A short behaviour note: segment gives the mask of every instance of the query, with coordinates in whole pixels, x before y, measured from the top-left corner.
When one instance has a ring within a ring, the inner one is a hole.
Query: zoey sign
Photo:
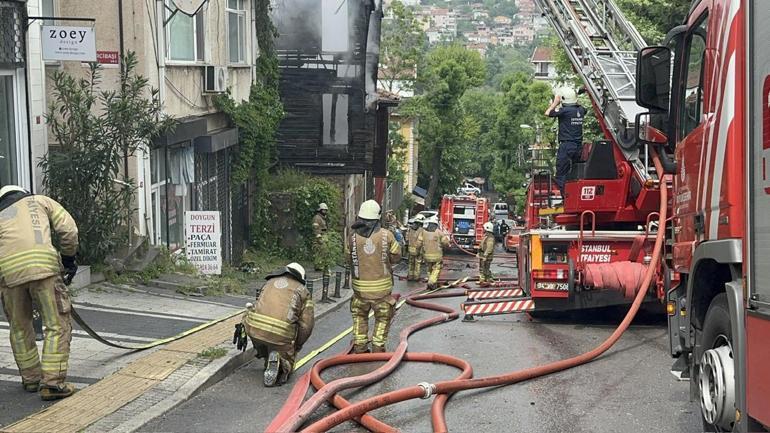
[[[186,211],[185,219],[186,256],[190,263],[196,267],[203,274],[221,274],[222,262],[220,212],[216,211]]]
[[[44,60],[67,60],[87,62],[94,62],[97,60],[94,28],[90,27],[48,26],[42,26],[42,48]]]

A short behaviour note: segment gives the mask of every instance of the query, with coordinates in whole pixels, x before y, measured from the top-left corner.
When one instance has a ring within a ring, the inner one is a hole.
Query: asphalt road
[[[524,383],[492,389],[464,392],[454,396],[447,405],[447,422],[451,431],[462,432],[532,431],[537,432],[700,432],[700,419],[698,405],[687,401],[688,383],[675,381],[669,372],[671,361],[668,355],[665,318],[648,312],[638,320],[611,351],[591,364]],[[500,374],[572,356],[591,349],[609,335],[624,313],[615,310],[529,321],[525,315],[507,315],[482,318],[474,323],[453,322],[429,328],[413,335],[409,343],[409,351],[431,351],[455,355],[472,362],[475,377]],[[144,432],[262,432],[280,408],[291,390],[291,384],[279,388],[265,389],[261,383],[262,361],[255,361],[244,366],[216,385],[144,427]],[[451,368],[432,364],[404,364],[385,380],[361,390],[351,390],[342,394],[355,400],[425,381],[433,382],[454,377],[458,373]],[[430,400],[416,400],[377,410],[373,414],[381,420],[407,432],[430,432]],[[302,352],[309,352],[351,325],[347,306],[341,306],[318,322],[314,333]],[[394,320],[390,335],[395,339],[403,326],[436,314],[404,305]],[[324,373],[326,380],[365,373],[378,366],[360,364],[355,366],[335,368]],[[475,272],[473,262],[457,257],[446,262],[447,274]],[[513,271],[506,258],[498,258],[497,273],[510,275]],[[347,347],[347,338],[328,350],[323,356],[335,354]],[[333,431],[365,431],[352,422]],[[460,298],[439,301],[459,308]],[[316,417],[329,413],[329,408],[324,406]],[[295,374],[294,378],[308,370],[307,366]],[[402,283],[397,291],[407,290]]]

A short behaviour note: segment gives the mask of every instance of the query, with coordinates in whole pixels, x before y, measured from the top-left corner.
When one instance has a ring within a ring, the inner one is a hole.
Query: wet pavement
[[[649,312],[642,315],[614,348],[598,360],[581,367],[519,384],[491,389],[463,392],[452,397],[447,406],[447,421],[450,431],[463,432],[531,431],[540,432],[701,432],[698,405],[687,401],[689,383],[676,381],[669,373],[670,364],[665,316]],[[464,323],[459,320],[425,329],[413,335],[409,342],[409,351],[432,351],[454,355],[472,362],[475,377],[505,373],[576,355],[597,345],[610,334],[623,315],[622,309],[531,319],[524,315],[506,315],[480,318],[477,322]],[[262,432],[280,408],[291,390],[291,385],[268,389],[261,384],[262,362],[250,362],[216,385],[144,427],[141,431],[196,432]],[[421,363],[403,365],[383,381],[360,390],[349,390],[342,394],[355,400],[426,381],[434,382],[455,377],[459,372],[447,366]],[[430,400],[412,400],[374,411],[377,418],[405,432],[430,432]],[[313,335],[303,350],[303,354],[320,346],[350,325],[349,311],[345,305],[318,321]],[[388,348],[394,347],[398,332],[406,325],[437,314],[405,305],[394,319]],[[448,256],[445,263],[445,276],[452,277],[461,273],[475,274],[475,261],[465,256]],[[328,380],[344,376],[363,374],[376,368],[375,363],[329,369],[323,376]],[[498,254],[493,270],[499,275],[514,276],[511,256]],[[321,356],[331,356],[346,348],[348,341],[346,337]],[[333,431],[366,431],[352,423],[347,423]],[[459,309],[462,297],[436,301]],[[399,282],[397,292],[412,290]],[[316,417],[329,413],[329,408],[324,406]],[[310,366],[304,366],[294,377],[304,373]]]

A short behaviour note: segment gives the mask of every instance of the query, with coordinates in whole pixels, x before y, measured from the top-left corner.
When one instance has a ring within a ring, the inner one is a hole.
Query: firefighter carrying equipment
[[[481,242],[478,256],[480,260],[479,267],[479,282],[482,287],[485,287],[494,281],[490,268],[494,253],[495,243],[494,234],[487,232]],[[492,223],[486,223],[487,225]]]
[[[356,350],[364,351],[368,344],[368,311],[375,310],[375,323],[372,341],[375,346],[385,347],[394,301],[391,295],[393,284],[392,266],[401,259],[401,246],[396,240],[392,232],[381,228],[378,220],[370,221],[357,221],[352,227],[354,231],[346,245],[346,252],[351,270],[353,294],[351,301],[351,309],[354,325],[353,341]]]
[[[292,269],[287,272],[268,276],[268,280],[262,288],[255,304],[243,315],[242,322],[246,333],[250,337],[259,357],[267,359],[270,352],[277,352],[280,359],[280,376],[277,383],[284,381],[293,370],[295,356],[310,336],[314,326],[314,305],[311,295],[300,280],[295,277]]]

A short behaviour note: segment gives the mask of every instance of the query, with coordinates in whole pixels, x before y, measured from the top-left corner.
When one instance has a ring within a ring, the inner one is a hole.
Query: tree
[[[502,83],[503,78],[518,72],[529,74],[533,74],[533,67],[529,60],[529,50],[525,53],[520,49],[512,47],[494,46],[488,50],[485,57],[487,68],[487,77],[486,84],[491,87],[495,88],[499,88]]]
[[[98,264],[128,240],[129,228],[134,209],[132,205],[136,189],[134,181],[124,173],[122,180],[120,175],[125,156],[132,156],[140,149],[147,149],[153,139],[169,131],[173,126],[173,120],[161,114],[161,106],[156,89],[150,89],[146,78],[136,74],[137,59],[135,53],[129,51],[120,63],[119,85],[117,90],[97,91],[101,84],[101,66],[92,62],[87,78],[78,79],[62,71],[53,71],[53,95],[46,118],[58,148],[46,154],[39,163],[44,175],[43,183],[50,196],[61,203],[72,215],[79,227],[80,248],[79,257],[84,263]]]
[[[421,63],[427,44],[427,39],[422,29],[422,25],[411,9],[407,7],[398,0],[395,0],[389,7],[387,19],[383,20],[383,25],[381,43],[381,60],[382,67],[379,68],[379,80],[388,92],[399,94],[399,90],[410,90],[416,77],[417,66]]]
[[[689,9],[691,4],[691,0],[618,0],[618,5],[627,17],[637,28],[648,44],[655,44],[662,43],[666,33],[677,25],[681,24]]]
[[[478,137],[478,125],[468,116],[460,102],[466,91],[482,84],[486,76],[485,65],[479,53],[457,45],[438,46],[428,53],[419,84],[422,94],[410,101],[410,109],[420,115],[420,165],[422,178],[428,181],[428,190],[425,201],[429,205],[434,202],[440,187],[444,191],[450,189],[452,183],[459,181],[473,160],[473,150],[469,143]]]

